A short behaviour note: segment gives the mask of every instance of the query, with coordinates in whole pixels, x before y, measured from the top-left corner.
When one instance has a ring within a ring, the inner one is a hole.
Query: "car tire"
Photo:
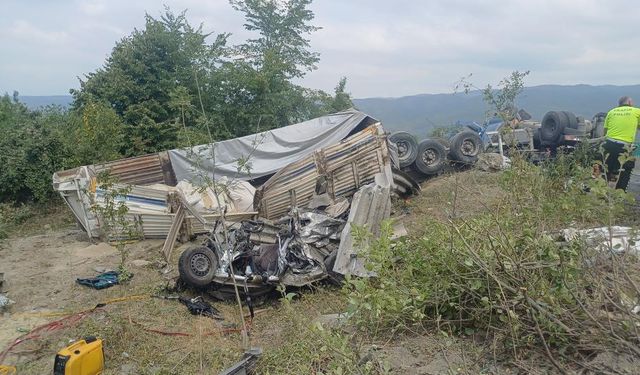
[[[436,174],[442,170],[447,159],[447,151],[441,143],[433,139],[424,139],[418,146],[418,156],[416,159],[414,164],[417,171],[427,176]]]
[[[411,165],[415,161],[418,154],[418,145],[416,140],[414,136],[409,133],[400,131],[402,132],[395,132],[389,136],[389,141],[393,143],[397,146],[398,150],[398,156],[400,167],[405,167]]]
[[[472,131],[463,131],[451,137],[451,146],[449,150],[449,158],[455,161],[468,164],[472,164],[476,162],[479,154],[481,154],[483,150],[483,143],[481,137],[476,133]]]
[[[215,252],[210,248],[203,246],[199,246],[186,249],[181,255],[178,262],[178,269],[180,277],[186,284],[193,287],[200,288],[207,286],[212,282],[218,267],[218,258]]]
[[[543,144],[551,145],[555,145],[563,133],[565,127],[566,127],[568,121],[567,117],[563,112],[551,111],[545,114],[542,120],[541,124],[540,133],[540,137]]]

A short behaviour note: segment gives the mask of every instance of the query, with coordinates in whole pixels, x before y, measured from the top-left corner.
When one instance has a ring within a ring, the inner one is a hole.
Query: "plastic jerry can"
[[[76,342],[58,352],[55,358],[53,375],[97,375],[102,374],[104,366],[104,360],[103,341],[94,337],[87,337],[84,339]]]

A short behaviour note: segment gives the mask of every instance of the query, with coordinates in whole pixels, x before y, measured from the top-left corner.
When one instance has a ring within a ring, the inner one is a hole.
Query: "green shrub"
[[[606,188],[604,181],[590,179],[588,168],[566,164],[536,166],[516,159],[511,169],[502,173],[499,180],[504,196],[498,207],[462,218],[452,213],[449,222],[426,218],[420,234],[399,242],[390,241],[390,223],[383,225],[382,236],[367,249],[368,268],[378,276],[370,279],[348,279],[345,290],[349,298],[349,317],[363,333],[374,336],[426,327],[462,334],[482,332],[503,345],[502,349],[517,359],[524,349],[548,347],[564,355],[574,354],[581,350],[626,350],[637,355],[640,351],[634,338],[638,318],[621,305],[608,312],[615,317],[603,321],[602,299],[608,296],[614,301],[625,296],[638,299],[637,281],[623,276],[639,264],[635,256],[602,254],[580,242],[558,242],[559,229],[570,227],[576,228],[617,224],[625,212],[626,194]],[[451,195],[454,202],[456,194],[472,194],[477,192],[463,186],[453,186]]]
[[[23,204],[16,204],[16,205],[4,203],[0,203],[0,222],[9,225],[20,225],[25,223],[28,219],[32,218],[35,214],[33,209],[31,206]]]

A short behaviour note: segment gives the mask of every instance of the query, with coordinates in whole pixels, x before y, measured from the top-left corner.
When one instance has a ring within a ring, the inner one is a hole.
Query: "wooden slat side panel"
[[[257,196],[255,209],[259,211],[261,216],[271,219],[276,219],[287,214],[293,204],[302,207],[306,206],[314,195],[316,182],[320,176],[326,176],[328,193],[334,198],[343,196],[348,197],[354,194],[360,187],[373,181],[376,174],[382,171],[384,163],[388,162],[388,151],[380,125],[374,125],[344,140],[339,143],[317,151],[305,158],[284,168],[275,175],[260,188]]]
[[[119,160],[107,163],[93,165],[97,175],[98,174],[105,171],[109,171],[110,175],[116,177],[120,183],[140,185],[147,185],[159,183],[166,183],[165,178],[165,173],[163,169],[163,163],[158,153],[148,155]]]

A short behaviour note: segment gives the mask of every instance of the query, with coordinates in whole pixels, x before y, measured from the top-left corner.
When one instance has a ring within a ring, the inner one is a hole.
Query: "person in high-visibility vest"
[[[640,120],[640,108],[633,107],[633,101],[629,96],[624,96],[619,99],[619,106],[609,111],[606,117],[604,126],[606,139],[604,145],[604,149],[606,157],[605,162],[607,169],[607,174],[608,180],[618,177],[616,185],[616,189],[622,189],[626,191],[629,181],[631,173],[635,165],[635,159],[632,154],[633,150],[633,145]],[[620,162],[621,155],[623,159],[622,169]]]

